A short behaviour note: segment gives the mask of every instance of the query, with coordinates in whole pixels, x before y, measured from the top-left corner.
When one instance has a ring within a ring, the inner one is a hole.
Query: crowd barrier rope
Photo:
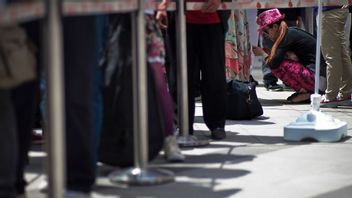
[[[138,8],[137,0],[63,0],[62,7],[63,5],[63,15],[66,16],[78,15],[97,14],[120,12],[125,12],[136,11]],[[14,3],[4,6],[0,6],[0,24],[7,23],[23,22],[43,17],[45,13],[45,7],[43,4],[43,0],[33,0],[30,2],[23,0],[23,3]],[[239,9],[254,9],[275,7],[282,8],[307,7],[316,7],[318,2],[317,0],[234,0],[231,2],[223,2],[219,8],[219,10]],[[187,2],[185,6],[185,10],[198,10],[203,3]],[[322,3],[324,5],[342,5],[344,0],[327,0]],[[156,7],[156,2],[145,5],[145,8],[152,9]],[[176,10],[176,2],[172,2],[169,7],[169,11]]]

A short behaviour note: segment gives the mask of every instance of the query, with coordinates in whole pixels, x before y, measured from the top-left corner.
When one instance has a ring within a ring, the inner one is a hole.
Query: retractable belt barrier
[[[105,13],[128,12],[138,10],[138,5],[137,0],[63,0],[63,15],[66,16],[76,15],[99,14]],[[0,6],[0,24],[7,23],[11,23],[27,21],[43,17],[45,13],[45,7],[42,2],[42,0],[33,1],[29,3],[23,0],[23,3],[12,3],[6,6]],[[316,7],[318,2],[317,0],[234,0],[231,2],[222,2],[218,10],[245,9],[254,9],[275,7],[280,8],[309,7]],[[199,10],[203,3],[187,2],[185,6],[185,10]],[[323,1],[323,5],[342,5],[344,1],[338,0],[327,0]],[[168,11],[176,10],[176,3],[172,2],[169,6]],[[145,8],[150,9],[154,9],[156,6],[155,0],[154,3],[145,5]]]

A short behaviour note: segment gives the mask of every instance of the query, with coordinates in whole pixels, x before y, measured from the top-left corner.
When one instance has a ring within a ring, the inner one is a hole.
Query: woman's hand
[[[201,12],[206,13],[212,13],[216,11],[220,5],[220,2],[222,1],[218,0],[207,0],[204,4],[201,9]]]
[[[296,61],[300,61],[299,60],[295,53],[294,53],[290,51],[288,51],[287,53],[286,51],[285,58],[288,59]]]
[[[256,46],[252,46],[252,50],[255,56],[264,56],[266,54],[264,50],[262,50],[264,49]]]
[[[167,13],[166,11],[170,2],[170,0],[164,0],[158,5],[157,10],[158,10],[156,15],[156,19],[161,28],[167,28],[168,24]]]

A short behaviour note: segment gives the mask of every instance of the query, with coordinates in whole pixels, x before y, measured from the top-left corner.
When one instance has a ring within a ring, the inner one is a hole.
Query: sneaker
[[[320,103],[320,107],[325,108],[337,108],[339,106],[351,106],[352,104],[351,98],[350,96],[344,99],[339,95],[333,100],[330,100],[326,98],[326,95],[323,95]]]
[[[270,84],[266,84],[264,85],[268,92],[269,91],[283,91],[283,87],[279,85],[275,82],[275,83]]]
[[[185,160],[185,156],[182,154],[181,150],[178,145],[176,140],[176,136],[172,135],[165,137],[164,147],[165,157],[169,162],[182,162]]]
[[[211,131],[211,135],[212,139],[216,140],[220,140],[226,138],[226,133],[224,129],[225,128],[216,128],[212,130]]]
[[[352,106],[351,93],[347,98],[343,98],[341,94],[339,93],[337,97],[338,105],[339,106]]]
[[[320,102],[320,107],[325,108],[336,108],[338,107],[336,98],[335,100],[330,100],[326,98],[326,95],[323,95]]]

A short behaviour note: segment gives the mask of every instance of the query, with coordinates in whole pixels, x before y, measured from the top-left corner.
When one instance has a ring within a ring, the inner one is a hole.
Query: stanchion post
[[[64,91],[63,61],[62,40],[61,12],[62,4],[61,0],[46,0],[46,11],[45,28],[47,28],[45,40],[46,38],[47,40],[45,48],[47,49],[47,60],[45,65],[47,73],[48,90],[48,131],[47,135],[48,141],[47,147],[48,151],[48,185],[49,193],[48,197],[57,198],[64,197],[65,171],[65,147],[64,134],[65,130]]]
[[[135,63],[132,68],[133,90],[133,109],[134,137],[135,167],[142,169],[146,167],[148,159],[148,148],[147,144],[148,140],[147,138],[148,130],[148,109],[147,105],[148,103],[147,76],[146,54],[145,49],[145,27],[144,0],[142,1],[139,0],[139,8],[137,12],[132,16],[132,25],[133,41],[132,41],[134,49],[133,56]]]
[[[133,58],[132,79],[133,77],[133,91],[134,135],[134,152],[135,166],[122,171],[123,172],[118,171],[112,172],[109,176],[111,182],[116,183],[122,183],[130,185],[149,185],[160,184],[174,181],[174,175],[172,172],[160,169],[147,168],[148,158],[148,147],[147,143],[148,141],[147,137],[148,133],[148,110],[147,103],[148,105],[147,74],[146,56],[145,45],[146,47],[145,38],[145,19],[144,6],[145,0],[138,0],[138,10],[132,16],[132,26],[133,40],[132,42],[133,50],[132,54]]]
[[[178,0],[176,3],[176,8],[177,16],[176,29],[178,30],[176,34],[177,52],[177,86],[178,120],[180,135],[177,140],[178,144],[182,146],[203,146],[209,144],[209,140],[204,138],[199,138],[193,135],[189,135],[189,118],[188,111],[189,113],[188,102],[188,87],[187,64],[187,48],[186,33],[185,10],[185,6],[186,4],[184,0]]]
[[[311,95],[311,102],[312,110],[317,111],[317,113],[320,109],[320,103],[321,97],[319,93],[320,77],[320,70],[321,64],[320,66],[321,50],[321,38],[322,10],[322,1],[320,0],[318,0],[318,4],[317,31],[316,50],[316,58],[315,63],[316,61],[315,72],[315,81],[314,94]]]

